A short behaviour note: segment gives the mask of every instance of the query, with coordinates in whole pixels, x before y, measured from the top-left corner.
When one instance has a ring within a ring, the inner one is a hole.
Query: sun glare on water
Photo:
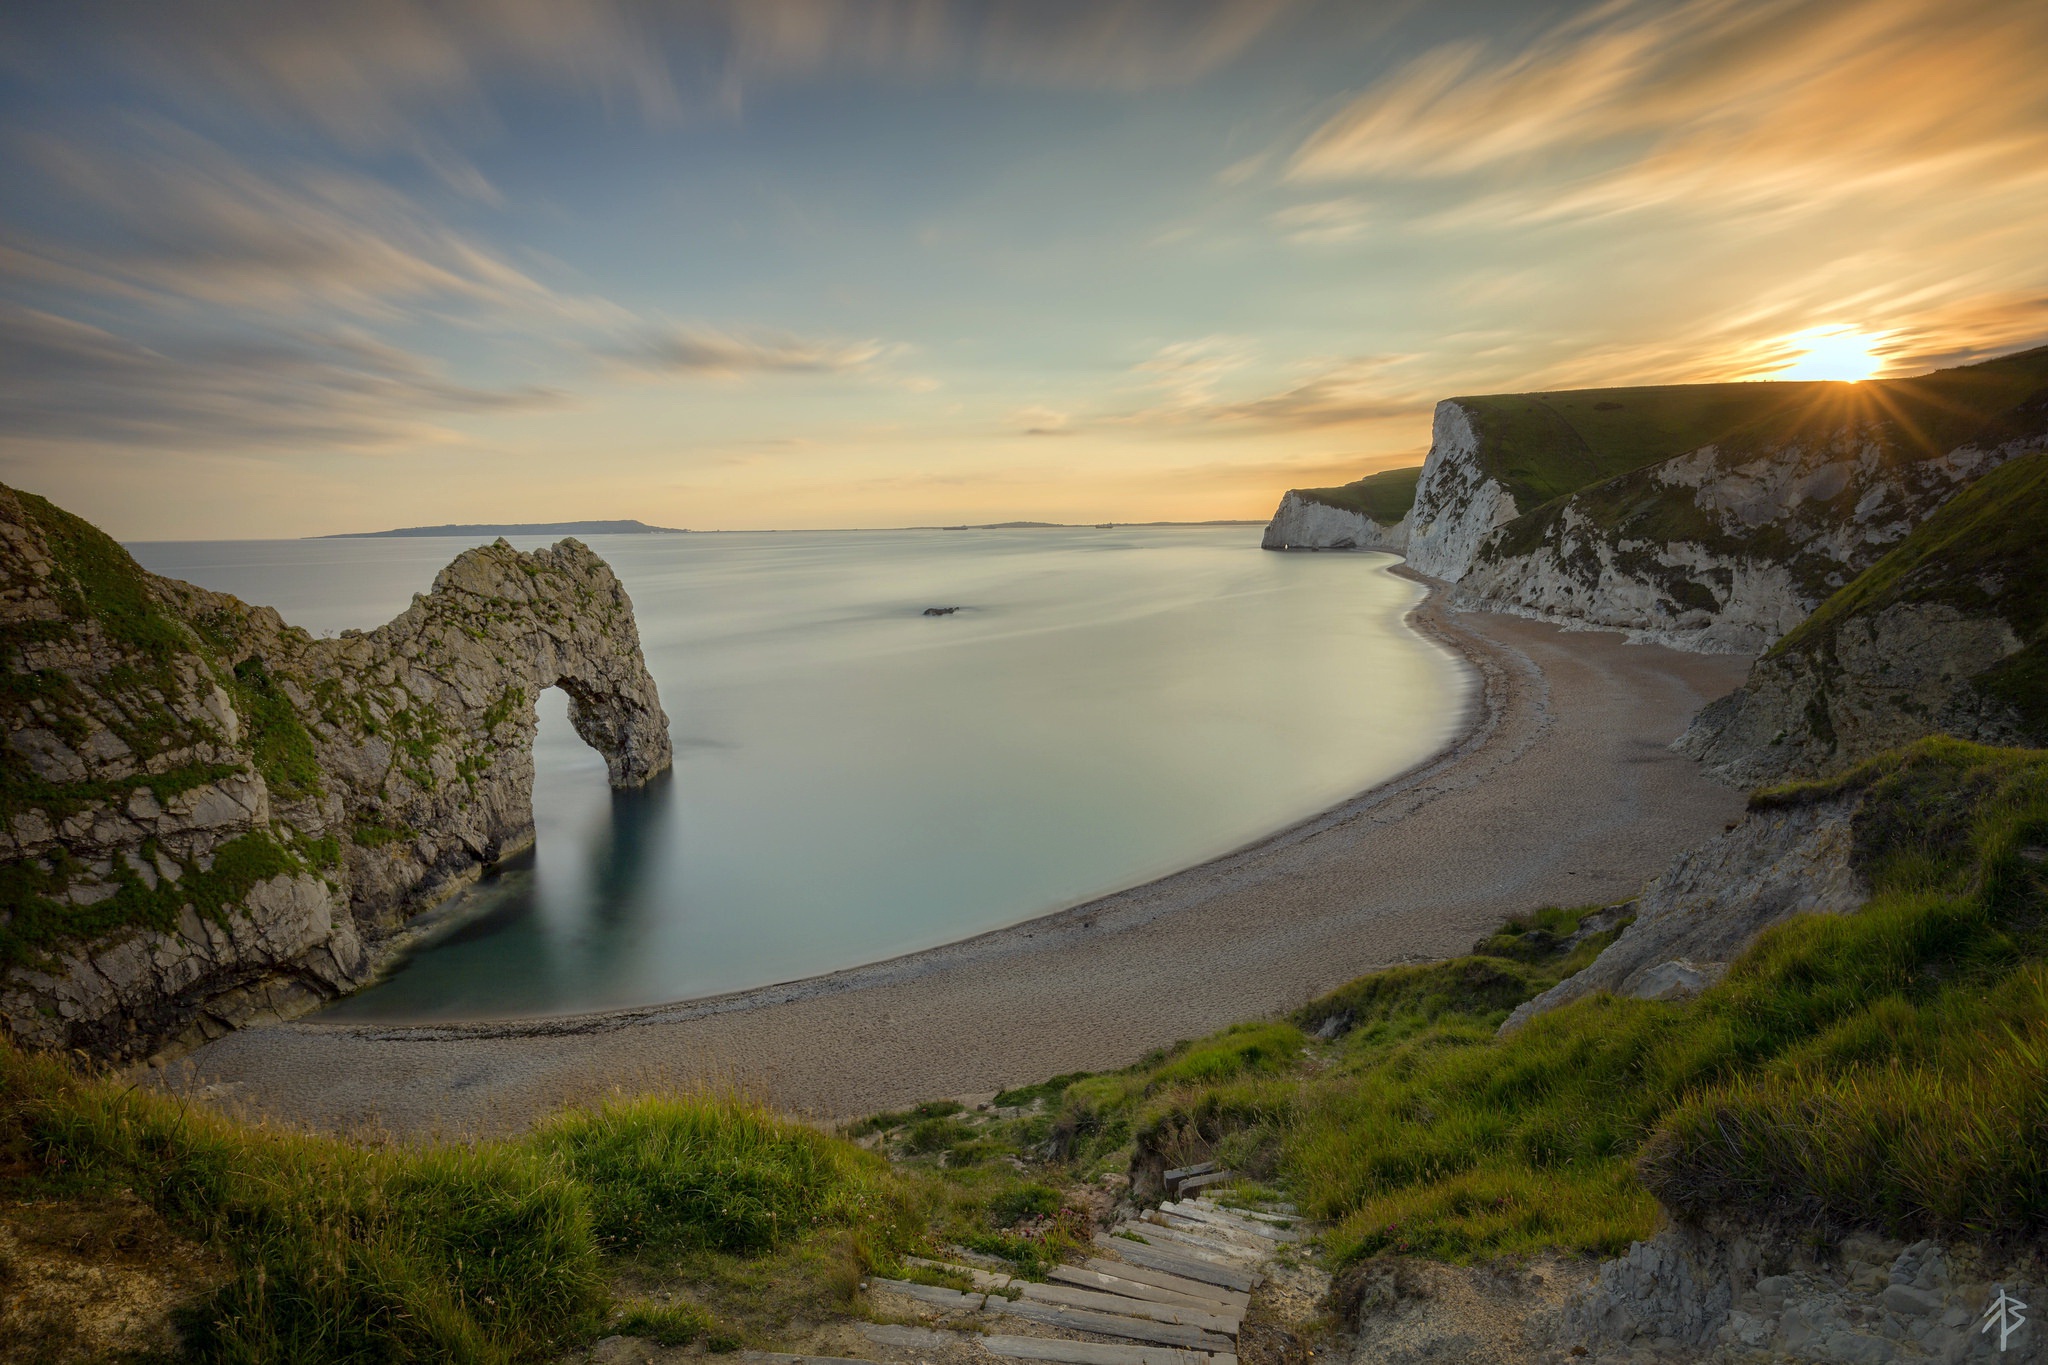
[[[1782,343],[1795,357],[1788,367],[1769,376],[1777,380],[1818,380],[1859,381],[1872,377],[1884,365],[1884,359],[1873,352],[1883,338],[1850,327],[1831,326],[1814,328],[1784,337]]]

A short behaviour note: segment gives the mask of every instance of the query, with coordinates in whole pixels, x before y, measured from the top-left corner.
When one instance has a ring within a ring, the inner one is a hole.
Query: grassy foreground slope
[[[163,1239],[212,1264],[179,1314],[188,1358],[217,1361],[421,1360],[487,1362],[545,1358],[567,1344],[589,1340],[624,1315],[670,1336],[717,1332],[707,1312],[618,1301],[612,1289],[622,1270],[692,1255],[735,1264],[770,1260],[824,1303],[848,1300],[866,1264],[887,1259],[923,1225],[916,1190],[873,1154],[730,1097],[630,1100],[558,1117],[521,1140],[414,1148],[373,1146],[246,1125],[150,1091],[79,1075],[61,1062],[0,1047],[0,1225],[16,1252],[0,1258],[0,1277],[25,1290],[0,1335],[40,1348],[39,1358],[74,1358],[83,1309],[53,1296],[32,1252],[36,1227],[61,1209],[104,1226],[137,1201],[153,1212]]]
[[[1085,1176],[1129,1165],[1134,1177],[1207,1156],[1284,1187],[1308,1215],[1334,1224],[1325,1241],[1337,1266],[1377,1254],[1408,1253],[1463,1260],[1553,1247],[1611,1255],[1654,1230],[1658,1201],[1687,1215],[1716,1210],[1763,1222],[1835,1232],[1868,1227],[1895,1234],[2040,1239],[2048,1228],[2048,975],[2048,754],[1928,740],[1822,785],[1779,789],[1753,798],[1762,807],[1862,795],[1854,855],[1874,894],[1860,914],[1798,918],[1764,935],[1716,988],[1684,1004],[1595,996],[1539,1017],[1506,1039],[1494,1032],[1510,1008],[1590,957],[1613,931],[1584,937],[1583,912],[1551,911],[1510,926],[1463,959],[1369,975],[1279,1021],[1243,1025],[1112,1075],[1064,1078],[1002,1099],[1053,1103],[1019,1139]]]
[[[1859,914],[1795,919],[1765,934],[1714,989],[1682,1004],[1591,996],[1497,1037],[1507,1011],[1589,961],[1621,927],[1613,912],[1547,910],[1509,924],[1461,959],[1370,974],[1280,1019],[1247,1022],[1109,1074],[1061,1077],[1005,1094],[983,1113],[946,1100],[865,1120],[835,1138],[723,1096],[639,1099],[563,1114],[520,1139],[416,1148],[371,1146],[251,1127],[155,1093],[78,1075],[60,1062],[0,1050],[0,1230],[51,1220],[52,1211],[139,1203],[215,1266],[183,1315],[190,1357],[209,1361],[538,1360],[609,1330],[775,1347],[821,1316],[859,1317],[866,1272],[930,1278],[901,1259],[955,1244],[1007,1259],[1029,1276],[1083,1247],[1094,1227],[1081,1191],[1111,1175],[1145,1190],[1164,1167],[1210,1157],[1279,1187],[1320,1221],[1335,1266],[1390,1252],[1468,1261],[1550,1247],[1610,1255],[1653,1229],[1659,1206],[1793,1228],[2037,1241],[2048,1232],[2048,754],[1932,739],[1824,782],[1759,793],[1758,807],[1857,799],[1852,856],[1874,894]]]

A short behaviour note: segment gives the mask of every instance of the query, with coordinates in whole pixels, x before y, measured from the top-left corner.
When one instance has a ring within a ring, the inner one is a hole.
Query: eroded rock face
[[[1589,966],[1515,1009],[1500,1029],[1510,1033],[1535,1016],[1598,991],[1649,999],[1683,999],[1717,982],[1734,959],[1763,931],[1799,913],[1853,913],[1868,899],[1868,887],[1852,861],[1855,814],[1863,798],[1859,791],[1841,797],[1751,810],[1730,832],[1682,855],[1646,889],[1634,906],[1635,920]]]
[[[1400,553],[1407,544],[1407,520],[1385,526],[1364,513],[1319,502],[1296,489],[1285,494],[1262,539],[1262,548],[1270,550],[1304,549],[1325,550],[1380,550]]]
[[[1975,689],[1970,682],[2023,648],[2008,622],[1996,617],[1969,617],[1944,604],[1901,604],[1866,619],[1845,623],[1827,653],[1802,651],[1759,660],[1741,689],[1703,709],[1677,747],[1703,761],[1709,774],[1734,786],[1756,787],[1835,771],[1925,735],[1939,733],[2004,747],[2029,744],[2034,738],[2010,706]]]
[[[414,915],[531,838],[535,698],[549,685],[565,689],[578,732],[605,756],[614,786],[640,785],[670,766],[667,721],[642,659],[630,601],[610,569],[578,541],[524,555],[503,542],[461,554],[401,616],[374,631],[317,640],[265,608],[145,573],[103,533],[37,498],[0,489],[0,644],[9,683],[0,712],[0,1023],[19,1044],[128,1059],[189,1047],[244,1023],[302,1012],[364,983],[377,963],[377,945]]]
[[[1518,516],[1516,501],[1508,488],[1485,471],[1471,413],[1453,399],[1437,404],[1432,425],[1432,440],[1409,517],[1408,562],[1416,572],[1455,582],[1465,577],[1492,531]]]
[[[1581,1343],[1594,1360],[1648,1348],[1705,1361],[1789,1360],[1885,1365],[1889,1362],[2038,1361],[2048,1358],[2048,1338],[2031,1318],[2001,1342],[1999,1330],[1985,1331],[1986,1311],[2000,1289],[2030,1305],[2041,1279],[2038,1260],[1926,1240],[1907,1244],[1859,1233],[1821,1250],[1808,1241],[1777,1238],[1759,1230],[1713,1230],[1673,1226],[1601,1266],[1596,1282],[1574,1294],[1547,1333],[1557,1344]]]
[[[2048,513],[2048,451],[2017,457],[1961,494],[1755,664],[1741,688],[1701,712],[1678,747],[1705,762],[1707,772],[1734,785],[1756,786],[1838,772],[1886,750],[1935,734],[2000,746],[2037,746],[2048,739],[2048,543],[2040,532]]]
[[[1929,459],[1915,458],[1874,423],[1852,421],[1821,437],[1807,435],[1758,452],[1710,446],[1585,489],[1488,536],[1458,580],[1457,604],[1633,632],[1643,640],[1705,652],[1758,652],[1789,632],[1825,599],[1899,543],[1961,487],[2039,444],[2038,435],[1990,446],[1964,446]]]

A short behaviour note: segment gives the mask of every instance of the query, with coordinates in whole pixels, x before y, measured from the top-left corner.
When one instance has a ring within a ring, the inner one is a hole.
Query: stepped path
[[[1203,1197],[1188,1197],[1145,1210],[1094,1238],[1093,1255],[1053,1268],[1043,1283],[1014,1276],[1001,1263],[957,1251],[958,1261],[912,1260],[911,1265],[973,1287],[962,1289],[905,1280],[877,1279],[868,1282],[869,1306],[876,1316],[896,1320],[860,1324],[874,1359],[903,1364],[1038,1361],[1067,1365],[1237,1365],[1239,1336],[1265,1282],[1299,1239],[1290,1206],[1229,1208]]]

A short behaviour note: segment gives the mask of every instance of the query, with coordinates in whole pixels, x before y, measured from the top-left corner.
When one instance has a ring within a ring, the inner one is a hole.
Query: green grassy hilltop
[[[2028,417],[2048,382],[2048,346],[1916,377],[1856,383],[1775,381],[1633,387],[1472,396],[1454,399],[1472,414],[1483,469],[1508,488],[1523,514],[1585,488],[1710,444],[1741,452],[1828,437],[1852,421],[1871,423],[1909,459],[1934,456],[1970,442],[1994,444],[2034,428]]]
[[[1406,516],[1414,502],[1422,468],[1418,466],[1382,471],[1348,484],[1333,487],[1293,490],[1306,499],[1341,509],[1360,513],[1383,526],[1392,526]]]

